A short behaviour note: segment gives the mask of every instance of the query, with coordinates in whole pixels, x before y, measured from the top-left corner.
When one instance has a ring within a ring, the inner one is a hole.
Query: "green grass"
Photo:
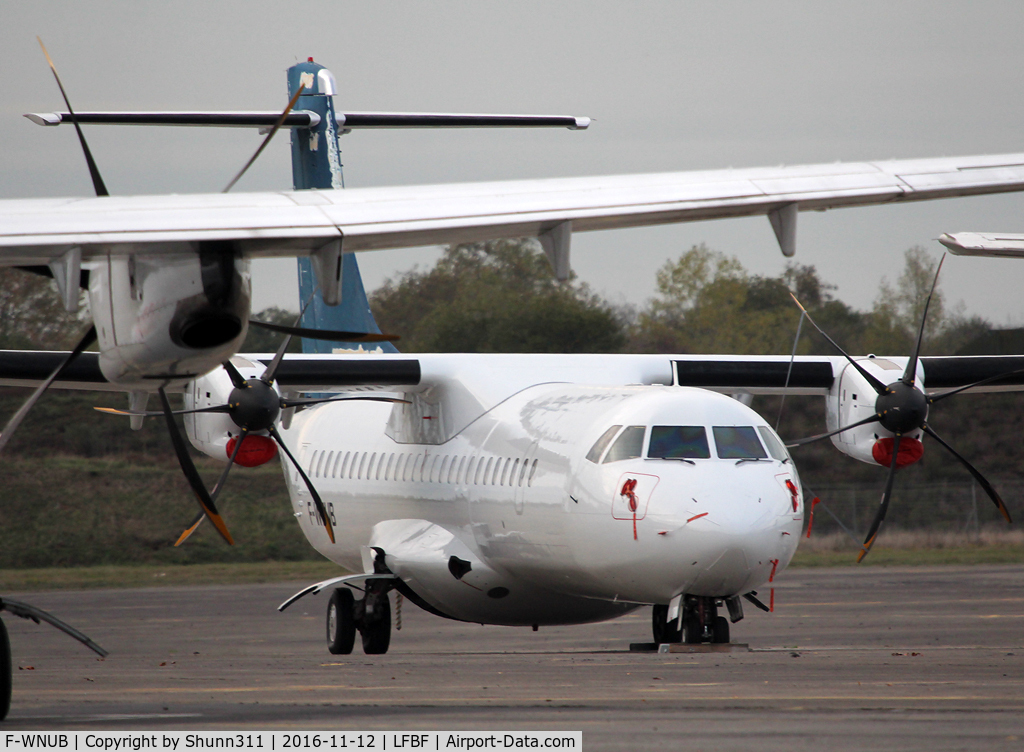
[[[152,565],[25,569],[12,569],[0,570],[0,593],[48,590],[67,590],[237,584],[293,581],[310,583],[345,574],[338,566],[330,562],[322,560],[307,562],[226,563],[164,566]]]
[[[926,566],[994,564],[1024,564],[1024,547],[1014,546],[969,546],[954,548],[883,548],[876,545],[864,560],[863,565],[888,566]],[[837,567],[857,565],[858,549],[835,551],[798,550],[789,567]]]

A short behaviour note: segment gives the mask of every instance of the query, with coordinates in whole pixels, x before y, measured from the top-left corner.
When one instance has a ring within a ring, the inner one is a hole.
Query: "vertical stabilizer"
[[[291,97],[301,84],[306,86],[294,109],[311,111],[320,115],[320,122],[314,129],[296,128],[291,132],[293,183],[294,189],[339,189],[343,187],[342,167],[333,99],[336,92],[335,78],[325,67],[310,60],[288,68],[288,92]],[[370,310],[355,255],[344,253],[342,272],[342,297],[340,305],[327,307],[318,291],[305,311],[300,325],[309,328],[380,333]],[[303,353],[329,353],[339,350],[380,349],[386,352],[397,352],[396,348],[388,342],[365,346],[355,343],[340,343],[302,338]],[[298,273],[300,306],[307,301],[315,288],[315,280],[310,258],[298,258]]]

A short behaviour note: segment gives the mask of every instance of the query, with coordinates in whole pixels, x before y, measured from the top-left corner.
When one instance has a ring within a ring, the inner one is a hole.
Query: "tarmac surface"
[[[605,624],[532,630],[456,623],[431,616],[406,601],[387,656],[366,656],[359,647],[352,656],[330,656],[323,639],[327,593],[306,597],[281,615],[275,606],[306,583],[6,594],[51,611],[111,651],[104,661],[55,630],[3,614],[10,633],[15,668],[13,706],[2,732],[20,729],[128,730],[132,729],[581,730],[585,749],[930,750],[959,749],[1024,749],[1024,565],[971,567],[802,569],[785,572],[776,586],[774,614],[746,607],[746,618],[733,626],[733,641],[750,645],[750,652],[687,655],[628,652],[629,643],[650,640],[650,609]]]

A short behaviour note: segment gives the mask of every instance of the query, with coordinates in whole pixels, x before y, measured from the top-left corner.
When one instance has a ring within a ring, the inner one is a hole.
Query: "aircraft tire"
[[[328,605],[326,625],[328,649],[330,653],[335,655],[352,653],[354,645],[356,630],[354,611],[354,600],[351,590],[346,587],[335,588]]]
[[[683,642],[687,644],[700,644],[703,640],[703,626],[697,613],[691,612],[684,616],[682,632]]]
[[[0,721],[5,719],[9,711],[12,692],[12,661],[8,634],[2,619],[0,619]]]
[[[369,654],[386,654],[389,648],[391,633],[391,609],[387,591],[380,593],[368,592],[366,596],[367,601],[366,605],[372,607],[364,610],[364,617],[360,628],[364,653]]]
[[[652,611],[652,631],[655,644],[677,643],[682,642],[682,630],[678,625],[678,621],[668,622],[668,606],[664,604],[654,604]]]
[[[730,643],[730,625],[728,619],[723,616],[717,616],[714,621],[713,626],[713,643]]]

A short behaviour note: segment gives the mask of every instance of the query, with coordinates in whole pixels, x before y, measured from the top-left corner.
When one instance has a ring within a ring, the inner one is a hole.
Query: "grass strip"
[[[297,581],[309,584],[345,573],[340,567],[330,561],[270,562],[249,563],[221,563],[182,565],[110,565],[83,567],[0,570],[0,593],[31,592],[45,590],[67,590],[239,584]]]
[[[876,544],[864,560],[864,564],[878,566],[930,566],[953,565],[1009,564],[1024,564],[1024,546],[978,546],[931,548],[883,548]],[[798,550],[789,566],[799,568],[856,566],[858,549],[832,551]]]

